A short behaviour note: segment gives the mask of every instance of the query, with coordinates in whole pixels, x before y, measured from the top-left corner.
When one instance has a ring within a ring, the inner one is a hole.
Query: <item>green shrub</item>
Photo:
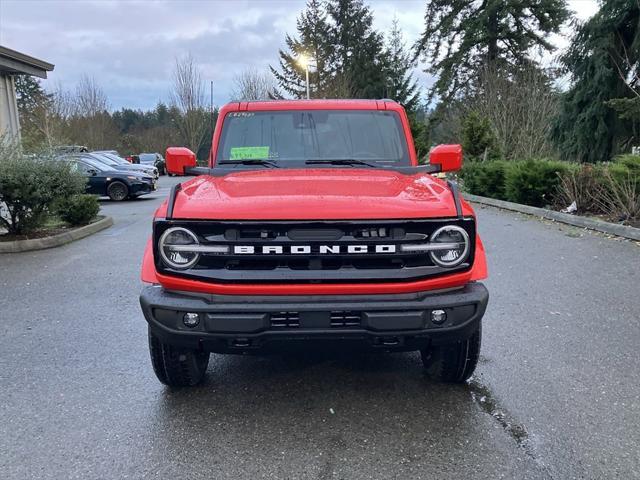
[[[630,175],[634,178],[640,181],[640,156],[634,155],[622,155],[615,158],[613,163],[610,168],[615,176],[626,177]]]
[[[499,149],[496,137],[489,119],[476,112],[470,112],[464,120],[462,126],[462,142],[463,150],[467,156],[477,159],[496,159],[499,155]]]
[[[53,208],[54,204],[60,199],[84,192],[86,180],[80,173],[73,172],[67,163],[56,161],[51,158],[24,157],[20,152],[19,147],[0,141],[0,225],[4,226],[10,234],[24,234],[41,226]]]
[[[66,222],[72,225],[85,225],[91,222],[98,214],[100,207],[97,197],[93,195],[83,194],[77,194],[60,200],[56,205],[56,212],[59,217]]]
[[[477,162],[469,162],[465,164],[460,174],[463,181],[463,185],[465,190],[472,194],[499,199],[505,199],[505,176],[508,166],[508,162],[495,160],[497,161]]]
[[[569,171],[570,165],[559,161],[539,160],[529,160],[522,162],[515,162],[509,165],[505,177],[505,191],[507,200],[514,202],[538,207],[542,207],[552,203],[557,192],[561,176]]]

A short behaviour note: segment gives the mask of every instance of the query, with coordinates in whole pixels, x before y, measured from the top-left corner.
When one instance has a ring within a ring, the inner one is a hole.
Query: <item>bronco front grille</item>
[[[272,328],[296,328],[300,326],[300,318],[298,312],[278,312],[276,313],[272,313],[270,317],[270,323]]]
[[[161,273],[206,281],[226,283],[347,283],[408,281],[465,270],[473,264],[475,241],[475,223],[473,218],[431,220],[350,221],[300,222],[287,221],[277,222],[238,222],[159,220],[154,223],[154,254],[157,268]],[[226,254],[202,254],[197,264],[189,270],[181,271],[168,268],[160,259],[156,243],[165,230],[174,226],[182,226],[194,232],[202,246],[229,246]],[[452,269],[443,268],[432,263],[429,255],[424,252],[407,252],[400,249],[402,245],[426,242],[434,231],[445,224],[459,225],[466,230],[471,240],[469,256],[461,265]]]
[[[355,327],[360,326],[361,322],[361,316],[362,316],[360,312],[342,311],[332,311],[330,314],[330,325],[332,328]]]

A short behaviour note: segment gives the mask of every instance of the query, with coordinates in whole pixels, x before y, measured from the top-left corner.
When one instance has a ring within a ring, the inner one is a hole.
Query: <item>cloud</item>
[[[167,100],[175,58],[191,53],[200,65],[205,79],[214,81],[217,104],[227,101],[233,76],[247,66],[262,68],[277,61],[277,52],[284,38],[284,31],[295,29],[295,16],[304,5],[304,1],[276,1],[272,2],[226,1],[204,2],[199,1],[163,2],[139,1],[68,1],[2,0],[0,20],[0,44],[54,63],[56,67],[45,84],[51,89],[58,83],[67,88],[72,88],[83,74],[91,75],[101,84],[109,96],[112,107],[152,108],[158,100]]]
[[[285,33],[295,33],[296,18],[305,5],[305,0],[128,1],[124,0],[0,0],[0,44],[51,62],[57,65],[44,85],[52,90],[57,83],[66,88],[73,88],[81,76],[86,74],[95,78],[108,94],[112,108],[128,107],[145,109],[152,108],[159,100],[168,101],[174,58],[191,53],[201,67],[205,81],[214,80],[215,104],[228,102],[233,77],[247,67],[266,69],[269,64],[277,65],[278,49],[283,47]],[[393,17],[397,15],[408,45],[416,40],[423,27],[424,0],[368,1],[374,10],[375,28],[385,31],[390,27]],[[571,1],[574,10],[584,11],[594,0]],[[416,72],[421,83],[429,82],[424,74]]]

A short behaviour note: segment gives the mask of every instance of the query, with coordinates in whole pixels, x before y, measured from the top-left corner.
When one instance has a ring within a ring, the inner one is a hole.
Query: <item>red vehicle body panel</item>
[[[240,172],[220,177],[201,176],[184,183],[174,205],[174,217],[183,219],[282,220],[324,220],[434,218],[456,216],[456,207],[448,186],[442,181],[425,174],[409,175],[387,170],[351,168],[325,169],[269,169]],[[166,203],[157,212],[157,217],[165,217]],[[473,211],[465,204],[464,215],[472,215]]]
[[[351,168],[275,169],[241,171],[220,177],[203,175],[183,183],[174,203],[173,217],[177,219],[208,220],[378,220],[421,218],[451,218],[457,215],[454,197],[445,182],[426,174],[407,175],[392,170]],[[285,284],[217,284],[158,274],[155,268],[151,240],[147,245],[143,261],[142,278],[144,282],[159,284],[168,289],[217,294],[254,295],[305,295],[330,294],[337,295],[406,293],[455,287],[487,277],[487,268],[484,250],[481,240],[477,237],[475,261],[470,271],[418,281],[397,283]],[[396,111],[400,117],[412,165],[418,165],[408,120],[403,108],[395,102],[375,100],[297,100],[269,102],[236,102],[225,105],[220,111],[213,137],[209,165],[214,165],[225,116],[230,112],[249,110],[254,111],[302,110],[316,109],[323,110],[385,110]],[[464,199],[461,203],[463,216],[475,216],[471,207]],[[156,211],[155,218],[165,218],[167,209],[165,201]]]

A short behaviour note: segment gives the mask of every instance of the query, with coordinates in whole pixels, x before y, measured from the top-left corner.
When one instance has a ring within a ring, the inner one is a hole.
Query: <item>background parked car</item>
[[[91,152],[68,155],[63,157],[82,158],[87,158],[111,167],[117,170],[128,172],[144,173],[149,175],[156,179],[158,178],[157,169],[151,169],[138,165],[132,165],[126,162],[120,163],[102,154]]]
[[[87,189],[87,193],[103,196],[107,196],[114,201],[121,201],[127,198],[135,198],[139,196],[153,192],[157,188],[155,178],[142,172],[130,172],[119,170],[100,162],[95,159],[88,156],[74,156],[67,159],[74,167],[88,178]]]
[[[159,153],[141,153],[137,156],[141,165],[152,165],[157,168],[161,175],[164,175],[166,172],[166,166],[164,157]]]
[[[150,165],[134,164],[129,163],[123,158],[116,154],[105,151],[95,151],[90,153],[91,156],[95,155],[99,161],[102,161],[112,166],[117,169],[142,171],[153,176],[157,179],[159,175],[156,167]]]
[[[120,157],[122,156],[115,150],[98,150],[100,151],[95,150],[91,153],[106,153],[110,154]]]
[[[53,147],[53,152],[58,155],[87,152],[89,151],[88,147],[79,145],[67,145],[65,146],[57,146]]]

